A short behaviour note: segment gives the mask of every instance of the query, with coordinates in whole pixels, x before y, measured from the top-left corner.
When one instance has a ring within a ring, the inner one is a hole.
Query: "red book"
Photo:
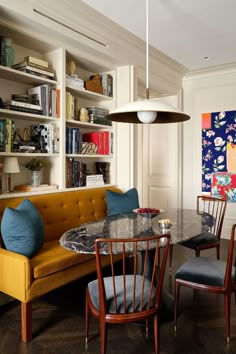
[[[83,142],[92,142],[96,144],[98,149],[98,154],[103,155],[105,154],[104,141],[103,132],[101,131],[95,131],[97,132],[84,133],[83,136]]]

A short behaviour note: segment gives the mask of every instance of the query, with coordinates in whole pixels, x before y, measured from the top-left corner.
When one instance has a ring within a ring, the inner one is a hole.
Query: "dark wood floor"
[[[99,353],[99,347],[98,324],[96,320],[91,319],[90,333],[92,337],[86,350],[84,338],[84,289],[88,279],[76,282],[55,291],[33,302],[33,327],[34,339],[26,345],[20,342],[20,306],[17,301],[0,308],[0,354],[60,354]],[[180,311],[176,337],[173,330],[173,322],[170,317],[166,319],[167,310],[165,306],[162,315],[162,322],[160,330],[160,354],[236,354],[236,305],[232,296],[231,325],[231,343],[226,345],[223,300],[222,296],[203,294],[194,297],[191,290],[183,289],[180,304]],[[122,353],[153,353],[153,345],[152,330],[148,340],[145,339],[144,328],[137,324],[108,326],[108,336],[107,353],[117,354]],[[193,255],[191,251],[180,246],[175,246],[174,251],[172,274],[165,274],[164,298],[167,303],[171,303],[170,299],[173,291],[174,272],[184,261]],[[228,241],[222,240],[222,260],[226,255]],[[215,257],[215,251],[211,250],[204,253]]]

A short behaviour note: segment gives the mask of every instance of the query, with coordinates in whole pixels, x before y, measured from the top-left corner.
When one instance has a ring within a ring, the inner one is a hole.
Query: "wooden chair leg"
[[[85,341],[86,345],[88,343],[89,327],[89,309],[87,297],[87,293],[86,295],[86,300],[85,315]]]
[[[27,343],[31,341],[32,339],[32,302],[29,302],[25,303],[21,302],[21,317],[22,335],[22,342]]]
[[[146,339],[148,339],[149,335],[149,322],[147,318],[145,322],[146,334],[145,332],[146,336]]]
[[[173,251],[173,245],[170,245],[169,250],[169,272],[171,272],[172,261]]]
[[[226,330],[227,344],[229,343],[230,339],[230,314],[231,296],[231,292],[229,295],[228,293],[224,295],[224,299],[225,313],[226,326]]]
[[[158,317],[156,314],[154,317],[154,342],[155,354],[158,354],[159,352],[159,332]]]
[[[179,297],[180,289],[180,285],[176,280],[175,284],[175,288],[174,305],[174,329],[175,333],[177,329],[177,317],[178,311]]]
[[[200,256],[200,252],[199,248],[196,248],[195,253],[196,257],[199,257]]]
[[[101,349],[101,354],[106,354],[106,324],[104,320],[102,319],[100,319],[100,333]]]

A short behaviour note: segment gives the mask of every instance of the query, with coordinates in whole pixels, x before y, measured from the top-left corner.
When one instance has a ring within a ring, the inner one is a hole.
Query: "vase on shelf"
[[[14,61],[14,50],[12,46],[12,39],[7,37],[4,37],[5,49],[5,66],[10,67],[13,65]]]
[[[41,182],[41,178],[42,174],[41,171],[31,171],[31,185],[34,186],[39,186]]]

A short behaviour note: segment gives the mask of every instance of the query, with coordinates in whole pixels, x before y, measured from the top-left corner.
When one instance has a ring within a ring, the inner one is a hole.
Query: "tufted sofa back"
[[[27,197],[37,208],[43,220],[45,229],[45,241],[51,241],[57,239],[59,239],[62,234],[69,229],[76,227],[83,223],[94,220],[106,217],[107,210],[106,199],[106,189],[122,193],[122,191],[115,187],[105,187],[103,188],[97,188],[78,190],[72,190],[47,194],[35,195],[27,196]],[[1,222],[4,211],[6,207],[15,208],[18,206],[25,197],[17,197],[11,198],[0,199],[0,222]]]

